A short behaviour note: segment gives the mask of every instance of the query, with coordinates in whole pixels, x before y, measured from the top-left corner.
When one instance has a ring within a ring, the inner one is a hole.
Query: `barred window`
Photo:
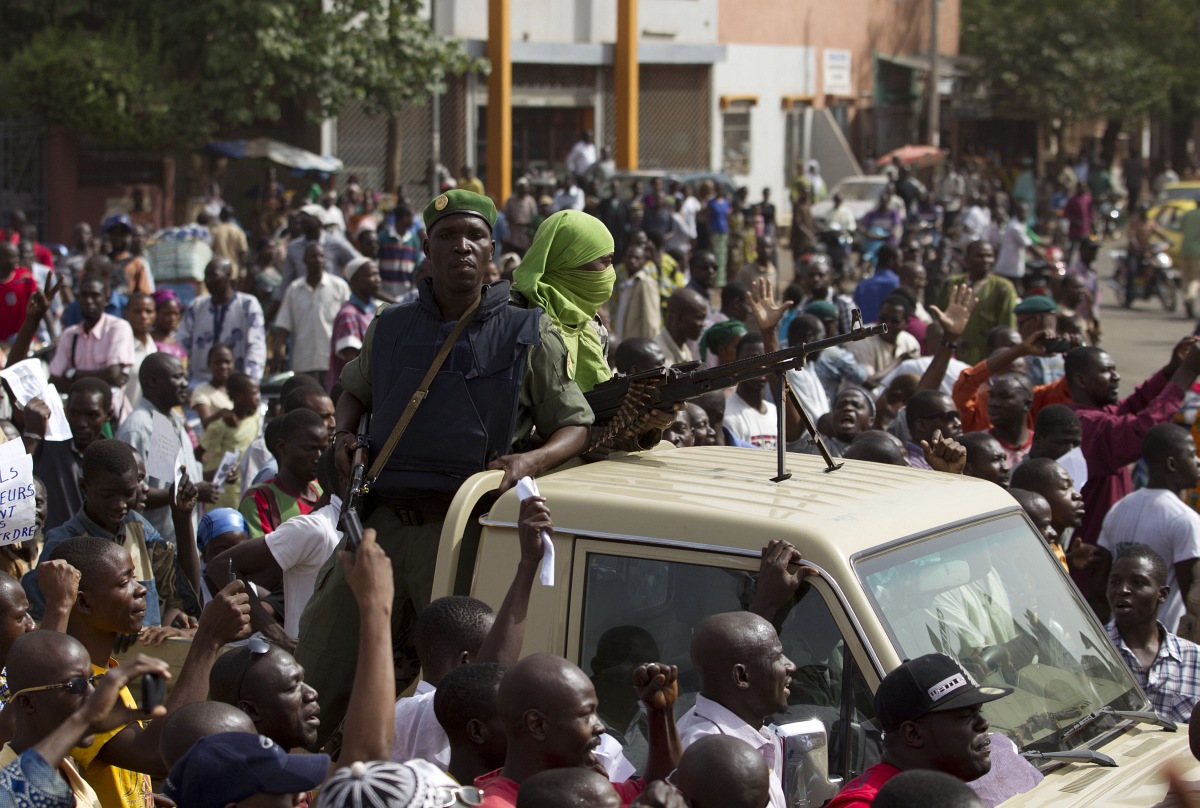
[[[723,172],[732,175],[745,175],[751,172],[751,111],[749,107],[726,109],[722,115]]]

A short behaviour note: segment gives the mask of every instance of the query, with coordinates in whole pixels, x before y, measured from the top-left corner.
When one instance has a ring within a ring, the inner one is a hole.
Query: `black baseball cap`
[[[945,654],[935,653],[905,661],[883,679],[874,697],[875,710],[884,732],[894,732],[906,721],[916,720],[928,713],[951,710],[986,703],[1013,693],[1013,688],[981,687],[957,661]]]

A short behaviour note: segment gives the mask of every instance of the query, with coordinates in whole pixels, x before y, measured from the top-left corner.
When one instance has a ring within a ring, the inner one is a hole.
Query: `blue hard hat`
[[[128,215],[122,214],[114,214],[105,218],[101,224],[101,233],[106,232],[118,226],[124,226],[132,232],[134,228],[132,221]]]

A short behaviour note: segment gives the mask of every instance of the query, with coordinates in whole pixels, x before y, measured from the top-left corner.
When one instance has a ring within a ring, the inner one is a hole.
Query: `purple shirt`
[[[330,392],[338,383],[342,370],[346,363],[338,354],[342,349],[349,348],[361,350],[366,331],[376,312],[374,301],[364,302],[352,294],[349,300],[343,304],[334,321],[331,336],[330,366],[327,381],[327,386]]]
[[[1087,238],[1091,234],[1092,204],[1092,197],[1087,193],[1071,196],[1064,208],[1064,215],[1069,224],[1068,231],[1068,239],[1075,240]]]
[[[1087,543],[1096,544],[1104,518],[1116,502],[1132,491],[1132,477],[1128,466],[1141,457],[1143,437],[1156,424],[1169,422],[1183,402],[1184,390],[1169,382],[1164,371],[1160,371],[1136,388],[1131,395],[1118,403],[1099,408],[1072,402],[1066,403],[1079,416],[1082,427],[1082,449],[1088,468],[1088,480],[1082,491],[1085,510],[1079,534]]]

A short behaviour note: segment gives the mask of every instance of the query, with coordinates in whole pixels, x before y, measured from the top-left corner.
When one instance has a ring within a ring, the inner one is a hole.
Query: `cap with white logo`
[[[947,655],[935,653],[904,662],[884,678],[875,695],[874,704],[882,729],[886,732],[896,731],[904,722],[918,719],[928,713],[969,707],[996,700],[1013,692],[1012,688],[981,687],[957,661]]]

